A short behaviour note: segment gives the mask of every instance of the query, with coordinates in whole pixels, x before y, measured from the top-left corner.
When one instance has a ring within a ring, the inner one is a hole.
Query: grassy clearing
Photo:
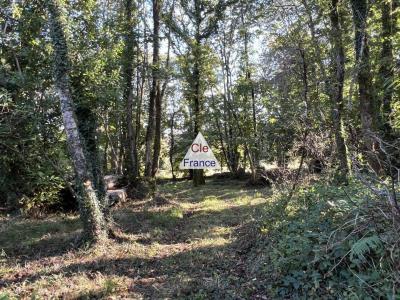
[[[119,240],[94,249],[73,249],[71,245],[80,232],[80,223],[77,216],[54,216],[45,220],[16,219],[4,218],[0,220],[0,246],[2,250],[0,267],[0,299],[27,297],[35,298],[62,297],[67,299],[120,298],[126,297],[137,299],[149,298],[156,299],[168,298],[197,299],[246,297],[255,294],[243,273],[234,243],[237,231],[256,216],[272,194],[269,190],[257,191],[245,189],[242,182],[234,181],[212,180],[205,187],[193,188],[190,182],[165,183],[159,187],[159,193],[166,196],[168,203],[159,205],[150,200],[138,202],[131,202],[115,211],[115,219],[124,231]]]

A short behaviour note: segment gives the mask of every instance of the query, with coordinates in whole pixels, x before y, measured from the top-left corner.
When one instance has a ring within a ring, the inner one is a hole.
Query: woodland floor
[[[193,188],[191,183],[186,181],[159,185],[158,192],[169,200],[161,204],[154,200],[139,201],[130,201],[115,210],[115,219],[123,231],[119,239],[111,241],[108,245],[91,249],[74,249],[73,243],[82,228],[77,215],[56,215],[39,220],[35,219],[0,217],[0,299],[26,298],[31,299],[55,298],[76,299],[119,299],[123,298],[136,299],[267,299],[255,290],[252,283],[257,279],[248,277],[243,267],[238,234],[259,212],[271,195],[270,189],[261,189],[257,190],[245,188],[243,181],[221,180],[215,179],[207,181],[205,187]]]

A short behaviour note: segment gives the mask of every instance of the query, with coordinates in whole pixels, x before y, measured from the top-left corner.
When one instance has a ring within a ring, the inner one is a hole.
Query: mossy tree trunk
[[[134,180],[138,174],[138,165],[136,151],[136,135],[135,128],[133,124],[133,113],[134,101],[133,96],[134,88],[133,84],[134,72],[134,63],[135,59],[134,50],[135,38],[133,13],[135,8],[134,5],[133,0],[125,0],[125,11],[124,34],[125,46],[122,61],[123,61],[122,66],[124,82],[124,89],[123,96],[125,101],[126,117],[125,124],[126,122],[126,139],[125,143],[127,152],[126,154],[125,167],[127,175],[130,180]]]
[[[159,20],[154,20],[153,39],[152,76],[152,83],[150,92],[148,114],[148,121],[146,134],[145,147],[145,168],[144,175],[149,178],[152,174],[153,153],[153,145],[155,134],[155,123],[156,119],[155,114],[155,105],[160,93],[160,89],[158,77],[159,75],[159,49],[158,40]],[[153,0],[153,19],[157,17],[159,7],[158,6],[157,0]]]
[[[347,176],[349,171],[347,163],[347,152],[342,132],[343,99],[343,93],[345,69],[345,55],[342,38],[342,28],[340,22],[340,17],[339,13],[338,0],[332,0],[331,2],[330,19],[332,27],[331,31],[331,35],[333,46],[333,53],[332,57],[334,61],[332,71],[332,75],[333,85],[331,94],[333,110],[332,113],[332,118],[335,138],[336,146],[336,154],[339,165],[338,170],[338,180],[343,183],[347,183]]]
[[[380,72],[380,90],[382,91],[381,104],[381,109],[382,113],[381,122],[385,136],[389,138],[392,133],[392,110],[391,105],[393,94],[394,64],[392,39],[394,35],[396,27],[396,17],[397,13],[393,10],[395,6],[394,1],[388,0],[390,1],[381,1],[380,5],[381,7],[381,19],[382,31],[381,35],[382,41],[381,56],[379,74]]]
[[[162,107],[162,98],[160,86],[160,72],[159,49],[159,38],[160,20],[160,16],[161,0],[153,0],[153,66],[153,84],[155,99],[155,129],[153,151],[153,158],[151,166],[151,176],[154,177],[158,171],[159,165],[159,161],[161,146],[161,129]]]
[[[64,25],[62,19],[62,11],[58,0],[49,0],[45,2],[49,11],[50,21],[51,35],[54,51],[55,86],[56,92],[60,102],[61,110],[70,154],[76,175],[77,191],[80,209],[80,214],[84,227],[84,238],[90,241],[100,241],[107,239],[107,225],[100,204],[94,181],[94,177],[84,150],[84,142],[79,133],[75,112],[74,105],[70,89],[68,49],[65,34]]]
[[[376,128],[377,120],[377,106],[373,96],[372,84],[372,80],[369,45],[367,33],[367,21],[369,9],[369,2],[366,0],[351,0],[351,4],[353,13],[353,18],[355,33],[354,39],[357,77],[358,88],[359,110],[361,122],[361,127],[363,139],[363,146],[366,157],[370,166],[376,173],[380,173],[382,168],[375,152],[375,142],[372,136]]]

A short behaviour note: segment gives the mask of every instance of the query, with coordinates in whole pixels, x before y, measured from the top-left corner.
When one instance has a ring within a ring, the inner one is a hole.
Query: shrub
[[[367,192],[359,184],[353,183],[347,187],[337,187],[320,184],[300,190],[287,207],[283,206],[281,198],[266,207],[263,218],[258,223],[260,231],[258,242],[252,251],[249,265],[250,271],[262,279],[257,282],[258,288],[265,290],[268,295],[281,298],[351,298],[364,299],[384,297],[392,297],[395,290],[400,287],[399,276],[400,268],[397,262],[400,261],[400,253],[398,245],[400,226],[390,218],[390,208]]]
[[[53,175],[46,175],[41,173],[37,175],[40,176],[40,180],[38,180],[39,183],[37,189],[33,193],[33,195],[29,196],[23,195],[19,202],[21,209],[24,214],[30,215],[37,216],[53,207],[62,207],[62,199],[60,196],[60,192],[64,187],[65,184],[63,179]]]

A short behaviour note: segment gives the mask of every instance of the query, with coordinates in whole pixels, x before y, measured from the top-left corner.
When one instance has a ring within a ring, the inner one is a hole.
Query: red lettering
[[[193,152],[199,152],[199,145],[197,144],[192,144],[191,148]],[[195,146],[196,148],[198,150],[195,150]],[[201,148],[200,151],[201,153]]]
[[[199,144],[195,143],[191,145],[191,150],[194,152],[208,152],[209,148],[208,146],[202,146],[202,144]]]

